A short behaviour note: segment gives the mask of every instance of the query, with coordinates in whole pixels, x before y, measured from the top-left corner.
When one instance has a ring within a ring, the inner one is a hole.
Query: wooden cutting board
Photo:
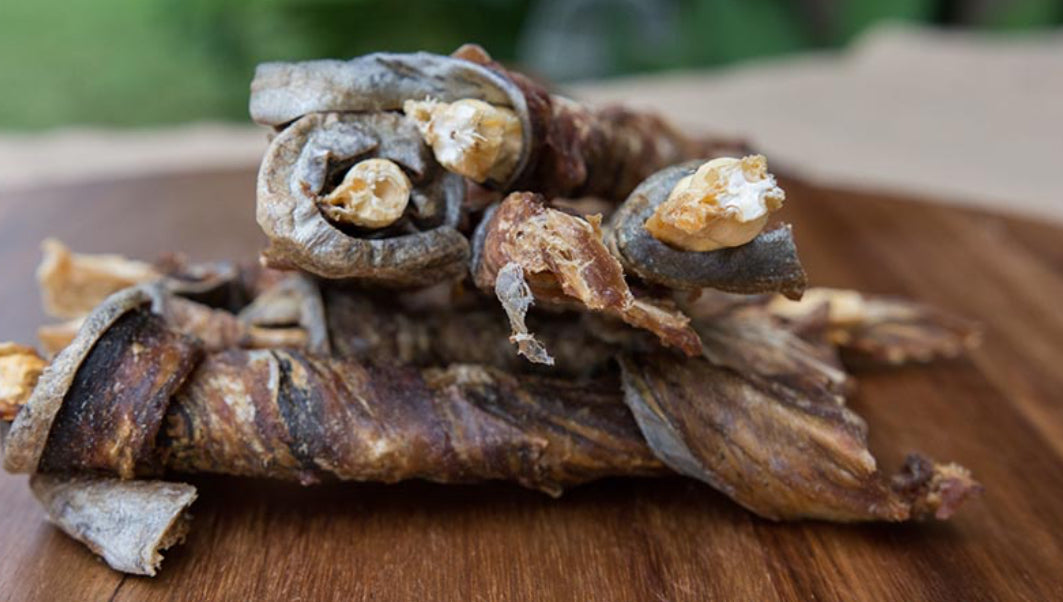
[[[884,196],[820,189],[789,182],[786,215],[795,223],[800,250],[814,284],[907,295],[981,321],[987,331],[983,347],[964,359],[935,365],[858,372],[860,390],[850,403],[869,422],[871,442],[882,466],[892,471],[910,449],[971,467],[987,490],[948,523],[849,526],[815,523],[777,524],[756,518],[707,486],[687,480],[610,480],[574,489],[558,500],[508,485],[467,486],[343,484],[312,488],[224,478],[200,478],[193,530],[186,544],[170,552],[158,578],[123,577],[47,523],[22,478],[0,473],[0,598],[19,600],[263,599],[484,600],[773,600],[1061,599],[1063,587],[1063,228]],[[0,338],[32,343],[35,326],[43,322],[33,281],[40,239],[53,234],[82,252],[118,252],[146,259],[179,249],[196,259],[252,259],[263,240],[254,221],[251,170],[105,182],[0,195]]]

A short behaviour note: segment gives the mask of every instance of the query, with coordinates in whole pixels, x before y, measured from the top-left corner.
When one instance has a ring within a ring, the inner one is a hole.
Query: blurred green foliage
[[[586,75],[601,77],[633,72],[718,65],[751,58],[844,44],[868,26],[885,19],[1008,30],[1058,25],[1063,18],[1059,0],[1015,0],[998,2],[945,0],[803,1],[773,0],[587,0],[577,22],[553,23],[541,14],[552,5],[545,0],[5,0],[0,5],[0,129],[36,129],[68,124],[139,125],[203,119],[246,120],[247,87],[255,64],[262,61],[354,56],[376,50],[449,52],[466,40],[481,43],[503,62],[527,61],[537,36],[556,28],[577,35],[592,29],[605,54]],[[644,34],[644,15],[659,15],[664,34],[647,43]],[[545,75],[558,74],[532,60],[528,67]]]

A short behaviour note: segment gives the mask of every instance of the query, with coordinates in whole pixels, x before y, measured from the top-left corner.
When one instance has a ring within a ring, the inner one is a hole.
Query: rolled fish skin
[[[427,53],[374,53],[347,60],[319,60],[289,63],[265,63],[259,66],[251,86],[250,114],[257,123],[282,128],[306,114],[325,112],[373,112],[401,110],[405,100],[451,102],[472,99],[512,109],[521,124],[521,153],[510,176],[484,182],[489,187],[507,192],[521,190],[566,197],[599,196],[619,203],[643,179],[658,169],[692,158],[747,155],[749,150],[744,141],[710,136],[690,136],[656,114],[619,107],[595,108],[551,93],[545,85],[497,63],[479,46],[467,43],[449,57]]]
[[[703,162],[699,160],[667,167],[647,177],[628,197],[610,217],[605,228],[605,242],[627,271],[649,282],[676,290],[697,290],[708,288],[734,293],[749,294],[771,292],[779,292],[789,298],[799,299],[807,284],[807,277],[799,259],[791,227],[784,225],[762,232],[750,242],[740,246],[704,252],[680,250],[654,238],[644,225],[657,207],[665,201],[675,185],[685,177],[692,175]]]
[[[628,410],[621,403],[616,382],[579,383],[528,375],[517,376],[471,364],[424,370],[400,367],[368,366],[354,361],[312,357],[294,350],[232,351],[206,357],[175,397],[169,409],[159,451],[163,463],[177,472],[211,472],[312,482],[328,479],[392,482],[416,478],[445,483],[461,483],[503,479],[557,496],[566,487],[610,475],[659,475],[667,472],[646,446]]]
[[[394,288],[415,287],[458,278],[464,274],[469,250],[467,239],[456,229],[467,187],[463,179],[442,169],[423,145],[414,127],[396,113],[313,113],[302,117],[273,138],[259,169],[256,191],[256,219],[270,242],[261,255],[266,266],[281,269],[299,269],[326,279],[356,280]],[[401,166],[414,186],[405,216],[390,227],[369,230],[346,228],[328,220],[319,205],[340,172],[356,161],[369,158],[387,159]]]

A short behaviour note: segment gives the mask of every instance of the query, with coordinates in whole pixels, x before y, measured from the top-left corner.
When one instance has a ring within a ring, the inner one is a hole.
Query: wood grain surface
[[[507,485],[468,486],[343,484],[311,488],[245,480],[200,477],[193,530],[186,544],[170,552],[157,579],[122,577],[48,524],[22,478],[0,473],[0,598],[15,600],[199,600],[210,599],[361,600],[689,600],[734,599],[898,600],[1063,599],[1063,228],[899,199],[813,188],[790,181],[787,210],[813,283],[908,295],[981,321],[987,330],[983,347],[965,359],[930,366],[858,372],[860,390],[851,403],[870,423],[872,448],[890,471],[910,449],[966,464],[986,486],[986,493],[947,523],[848,526],[817,523],[775,524],[747,513],[707,486],[683,479],[606,481],[576,488],[557,500]],[[252,258],[262,241],[253,218],[253,172],[230,171],[47,188],[0,196],[0,336],[29,343],[43,320],[32,278],[41,238],[54,234],[79,251],[117,252],[148,259],[170,250],[185,250],[193,259]]]

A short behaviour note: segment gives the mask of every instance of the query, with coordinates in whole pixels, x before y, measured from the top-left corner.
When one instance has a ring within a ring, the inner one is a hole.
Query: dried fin
[[[287,276],[279,282],[261,292],[251,303],[242,309],[238,315],[240,321],[260,330],[298,327],[306,333],[307,340],[304,348],[313,353],[327,355],[331,354],[331,343],[329,339],[324,301],[317,283],[307,276],[299,274]]]
[[[813,287],[800,302],[792,302],[781,298],[773,299],[768,305],[768,311],[796,325],[815,318],[815,312],[826,306],[827,316],[821,325],[829,342],[842,349],[847,360],[896,365],[911,362],[926,362],[941,358],[952,358],[977,345],[981,337],[977,325],[958,317],[917,302],[895,297],[863,294],[856,291]]]
[[[519,353],[534,363],[553,365],[554,359],[542,344],[529,332],[525,323],[525,316],[534,299],[523,274],[520,264],[510,262],[501,268],[497,275],[494,287],[495,293],[506,312],[512,328],[512,333],[508,340],[517,344]]]
[[[931,510],[945,518],[965,498],[981,489],[965,472],[925,460],[929,473],[892,481],[879,471],[867,447],[864,422],[843,405],[808,400],[804,403],[786,399],[735,372],[701,359],[679,359],[659,354],[622,357],[625,398],[650,446],[662,461],[677,471],[710,484],[758,515],[775,520],[811,518],[844,522],[876,520],[899,521],[917,518]]]
[[[806,285],[806,275],[800,262],[789,224],[763,232],[749,243],[736,247],[706,252],[683,251],[671,247],[653,237],[644,225],[658,206],[665,201],[676,183],[695,172],[702,162],[694,161],[660,170],[642,182],[610,218],[607,228],[606,243],[627,271],[647,281],[678,290],[693,290],[707,287],[737,293],[780,292],[789,298],[799,299]]]
[[[513,193],[506,198],[497,210],[485,216],[475,237],[473,276],[477,285],[484,290],[493,290],[499,270],[508,263],[517,263],[523,270],[524,276],[535,298],[542,302],[574,306],[613,315],[632,325],[651,331],[666,345],[677,347],[689,355],[700,353],[700,342],[683,313],[645,299],[636,299],[625,281],[622,267],[603,245],[598,222],[594,217],[584,220],[547,207],[540,196],[528,193]]]
[[[81,476],[36,474],[30,480],[31,489],[47,512],[49,520],[73,538],[83,543],[115,570],[132,574],[154,576],[163,560],[161,552],[184,541],[189,528],[190,518],[186,511],[196,497],[196,489],[188,484],[157,481],[125,481],[121,479]]]

